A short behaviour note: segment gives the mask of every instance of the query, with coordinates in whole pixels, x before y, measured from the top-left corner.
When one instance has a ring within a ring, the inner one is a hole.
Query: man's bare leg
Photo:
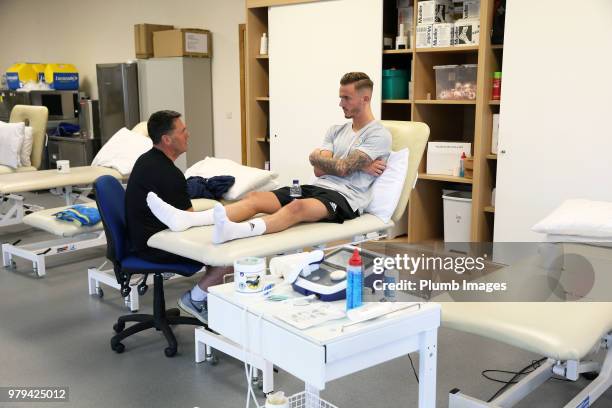
[[[224,275],[229,274],[233,274],[233,266],[223,267],[218,267],[208,266],[206,272],[197,284],[198,287],[204,291],[208,293],[208,287],[217,285],[222,284]]]
[[[225,209],[228,219],[233,222],[241,222],[247,220],[260,213],[267,214],[273,214],[281,209],[281,205],[275,194],[270,192],[251,192],[243,199],[237,202],[225,206]]]
[[[183,231],[191,227],[209,225],[214,224],[213,209],[198,212],[186,211],[180,210],[165,202],[152,191],[147,196],[147,204],[155,216],[173,231]],[[271,214],[279,210],[281,205],[276,195],[270,192],[251,192],[243,199],[227,206],[227,213],[230,220],[237,222],[243,221],[251,218],[257,213]]]
[[[240,223],[233,222],[227,217],[224,207],[219,205],[214,208],[214,217],[215,221],[212,240],[214,244],[218,244],[236,239],[261,235],[265,233],[269,233],[281,231],[286,229],[293,225],[303,222],[312,222],[321,220],[329,216],[327,209],[323,203],[316,199],[302,199],[293,201],[273,214],[262,218],[249,219],[249,221]]]

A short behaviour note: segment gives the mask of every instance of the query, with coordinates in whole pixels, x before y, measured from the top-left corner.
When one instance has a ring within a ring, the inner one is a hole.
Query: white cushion
[[[386,223],[389,221],[395,210],[400,198],[406,177],[409,160],[409,150],[406,148],[399,151],[390,153],[385,171],[375,180],[372,186],[372,199],[369,205],[366,207],[365,212],[370,213],[376,216]]]
[[[134,165],[136,160],[144,153],[152,148],[152,143],[151,139],[142,135],[142,134],[131,131],[124,127],[114,134],[102,147],[93,160],[91,165],[113,168],[120,172],[123,176],[130,174]]]
[[[29,126],[25,126],[25,134],[23,142],[20,153],[20,167],[27,167],[31,166],[31,156],[33,145],[33,128]]]
[[[222,159],[211,157],[206,157],[205,159],[198,162],[191,166],[185,173],[186,178],[197,176],[208,178],[215,176],[228,175],[235,177],[235,183],[222,198],[229,200],[238,200],[245,194],[264,186],[271,180],[278,177],[276,173],[269,171],[241,165],[229,159]]]
[[[20,166],[20,153],[25,135],[25,125],[23,122],[19,123],[8,123],[0,122],[0,165],[4,165],[14,169]]]
[[[275,180],[273,179],[269,181],[264,185],[254,190],[254,191],[261,192],[269,192],[277,189],[280,188],[280,184]]]
[[[549,215],[532,227],[533,231],[548,234],[582,236],[594,238],[607,238],[612,237],[612,202],[596,201],[581,199],[571,199],[564,202]]]

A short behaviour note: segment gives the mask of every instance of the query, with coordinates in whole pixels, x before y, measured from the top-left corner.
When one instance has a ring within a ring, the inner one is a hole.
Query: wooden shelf
[[[264,54],[260,54],[255,56],[256,59],[264,60],[268,60],[269,58],[269,56],[267,54],[263,55]]]
[[[493,213],[495,212],[495,207],[491,206],[486,206],[483,208],[484,212]]]
[[[382,54],[410,54],[412,53],[412,49],[402,49],[398,50],[383,50]]]
[[[486,159],[495,160],[497,160],[497,155],[495,154],[488,154],[487,156],[486,154]]]
[[[417,48],[416,51],[418,53],[427,53],[448,52],[455,52],[462,53],[473,52],[477,53],[480,46],[454,46],[452,47],[443,47],[421,48]]]
[[[491,105],[500,105],[500,100],[490,100],[489,103]]]
[[[260,138],[256,138],[256,141],[259,142],[263,143],[267,143],[269,142],[265,139],[267,138],[263,138],[264,137]]]
[[[411,104],[412,102],[412,100],[406,99],[386,99],[382,100],[382,103],[391,104]]]
[[[490,46],[494,50],[499,50],[503,49],[503,44],[495,44]]]
[[[472,184],[473,180],[468,178],[444,175],[440,175],[428,174],[424,173],[418,175],[419,179],[438,181],[451,182],[468,184]]]
[[[255,99],[258,101],[268,101],[271,99],[268,97],[256,97]]]
[[[415,100],[414,103],[417,104],[427,104],[448,105],[474,105],[476,104],[476,100],[424,100],[420,99],[422,100]]]

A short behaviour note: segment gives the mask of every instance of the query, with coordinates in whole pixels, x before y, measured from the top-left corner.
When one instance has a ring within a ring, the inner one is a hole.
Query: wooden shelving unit
[[[407,99],[389,99],[385,100],[382,100],[382,103],[385,104],[411,104],[412,102],[411,100]]]
[[[492,241],[494,222],[494,209],[491,205],[491,190],[495,187],[496,177],[497,155],[491,154],[492,116],[500,111],[500,101],[491,101],[491,87],[492,73],[501,70],[504,45],[491,45],[488,36],[492,28],[494,0],[481,0],[480,13],[480,38],[478,46],[427,48],[416,49],[415,35],[411,36],[410,48],[401,50],[382,50],[383,70],[395,68],[408,70],[411,83],[410,91],[406,99],[383,100],[381,104],[381,120],[419,121],[427,123],[431,130],[430,141],[463,141],[472,143],[472,155],[474,159],[473,179],[468,178],[426,174],[426,156],[422,160],[419,170],[419,181],[411,194],[408,211],[408,242],[422,242],[443,239],[442,189],[472,189],[472,203],[471,241]],[[247,164],[261,169],[270,157],[269,126],[269,56],[259,54],[259,39],[264,32],[268,32],[268,7],[315,1],[319,0],[247,0],[247,88]],[[477,87],[475,100],[435,100],[436,93],[434,65],[477,64]],[[383,33],[393,36],[397,34],[397,17],[396,0],[383,0]],[[376,86],[380,86],[382,78],[373,78]],[[416,27],[416,12],[412,32]],[[415,11],[418,0],[413,0]]]

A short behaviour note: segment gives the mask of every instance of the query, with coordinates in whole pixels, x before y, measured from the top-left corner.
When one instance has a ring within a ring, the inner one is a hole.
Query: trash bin
[[[443,195],[444,239],[445,242],[470,242],[471,238],[470,234],[471,230],[471,214],[472,192],[456,191]]]

